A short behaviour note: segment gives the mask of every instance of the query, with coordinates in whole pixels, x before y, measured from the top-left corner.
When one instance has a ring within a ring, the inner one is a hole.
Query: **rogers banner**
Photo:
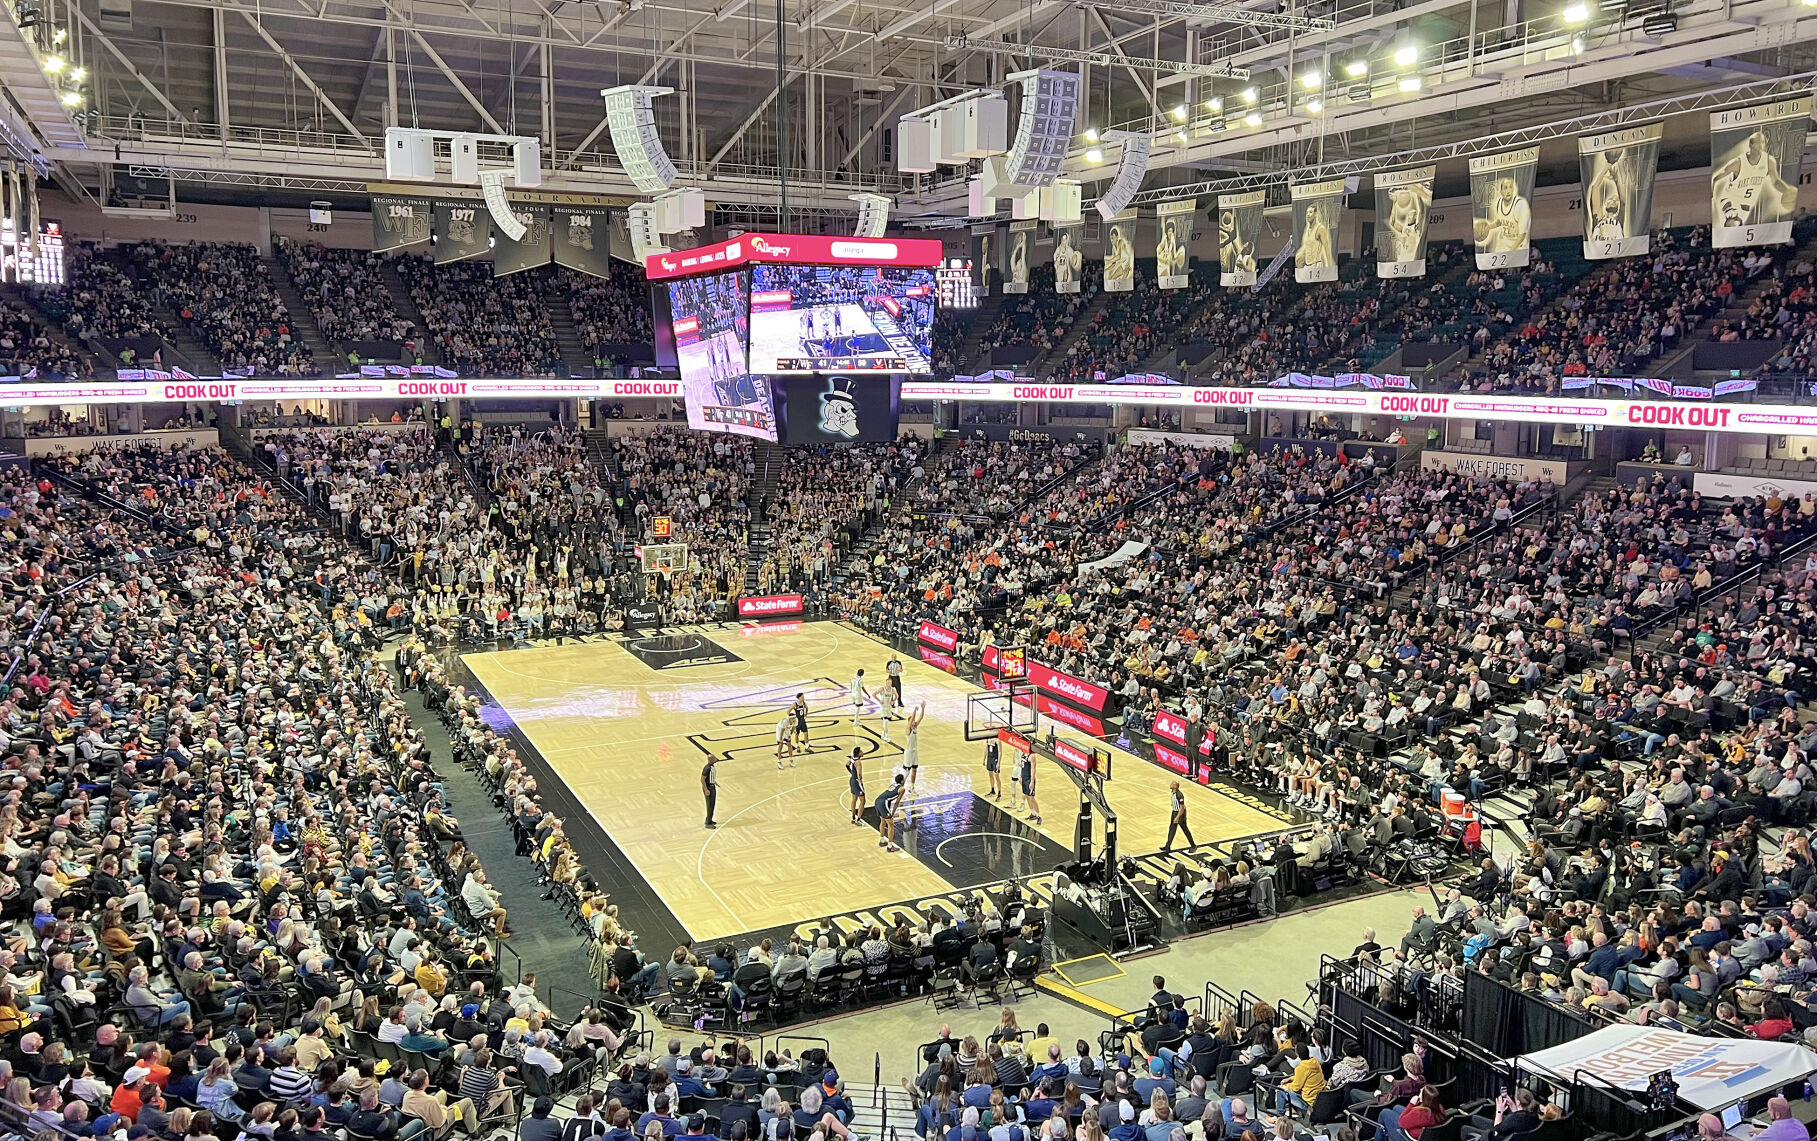
[[[803,596],[799,594],[782,594],[765,596],[748,596],[740,598],[738,602],[738,613],[741,618],[758,618],[785,615],[800,615],[804,609]]]
[[[950,654],[956,651],[959,639],[958,632],[924,619],[920,624],[917,637],[919,641],[936,647]]]
[[[1104,713],[1110,693],[1100,686],[1057,671],[1030,657],[1027,662],[1028,678],[1039,690],[1099,713]],[[982,665],[984,669],[995,672],[999,667],[999,654],[995,646],[985,648]]]

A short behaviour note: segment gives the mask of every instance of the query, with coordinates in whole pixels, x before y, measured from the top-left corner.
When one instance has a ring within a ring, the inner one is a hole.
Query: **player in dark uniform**
[[[904,794],[904,776],[898,773],[889,788],[877,798],[875,806],[877,812],[880,837],[879,844],[892,853],[900,850],[894,839],[896,815]]]
[[[797,693],[791,711],[794,721],[794,747],[801,752],[809,752],[809,737],[808,708],[804,693]]]
[[[861,751],[855,747],[846,763],[849,781],[849,794],[851,798],[851,822],[856,825],[862,823],[861,814],[864,804],[864,793]]]
[[[1002,795],[1000,764],[1000,743],[994,738],[986,741],[984,764],[989,783],[989,798],[1000,800]]]
[[[1038,824],[1042,822],[1035,791],[1035,773],[1032,752],[1020,754],[1019,779],[1021,795],[1026,800],[1031,822]]]

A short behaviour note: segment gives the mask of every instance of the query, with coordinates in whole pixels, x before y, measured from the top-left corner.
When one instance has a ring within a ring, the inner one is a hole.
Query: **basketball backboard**
[[[1007,729],[1025,736],[1033,736],[1038,728],[1039,716],[1035,708],[1035,688],[1029,684],[1005,682],[1002,689],[984,691],[968,695],[965,725],[965,740],[972,741],[994,738],[999,730]]]

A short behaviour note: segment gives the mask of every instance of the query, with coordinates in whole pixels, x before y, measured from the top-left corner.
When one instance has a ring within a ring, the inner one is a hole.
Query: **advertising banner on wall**
[[[1532,210],[1539,150],[1536,146],[1497,154],[1474,157],[1469,160],[1472,206],[1472,223],[1476,268],[1485,270],[1526,267],[1530,262]]]
[[[1712,246],[1720,248],[1789,243],[1797,205],[1802,156],[1811,119],[1812,97],[1807,95],[1754,106],[1711,113],[1711,192]]]

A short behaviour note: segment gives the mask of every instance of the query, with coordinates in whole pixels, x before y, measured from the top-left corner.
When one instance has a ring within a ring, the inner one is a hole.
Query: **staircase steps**
[[[1096,317],[1107,309],[1112,295],[1100,289],[1079,312],[1064,336],[1048,352],[1034,360],[1032,374],[1038,378],[1044,378],[1051,369],[1065,362],[1073,346],[1086,337],[1095,327],[1094,322]]]
[[[289,323],[294,337],[302,343],[318,366],[330,373],[339,369],[339,359],[342,355],[335,346],[328,344],[315,320],[311,306],[298,288],[280,259],[273,254],[267,253],[262,259],[289,314]]]
[[[583,343],[573,317],[571,306],[565,298],[552,298],[547,310],[552,331],[569,375],[583,375],[594,366],[594,356]]]
[[[956,356],[959,369],[974,374],[983,370],[984,365],[980,358],[985,354],[982,342],[987,331],[994,325],[1003,305],[1004,297],[999,293],[981,299],[977,308],[972,311],[970,328]]]
[[[393,258],[386,257],[379,260],[381,276],[391,296],[393,308],[398,315],[411,322],[418,354],[422,357],[425,364],[442,364],[438,349],[430,335],[427,323],[415,302],[407,285],[398,272]]]

